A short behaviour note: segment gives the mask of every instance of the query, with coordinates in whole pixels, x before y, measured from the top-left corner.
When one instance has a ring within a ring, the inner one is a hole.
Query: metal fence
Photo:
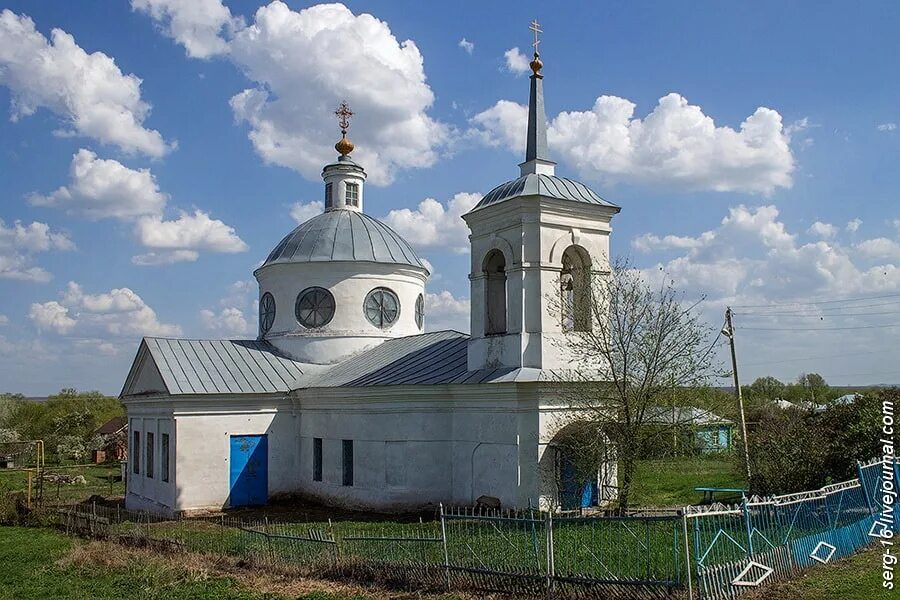
[[[900,530],[900,516],[882,504],[886,468],[900,481],[897,463],[872,462],[859,466],[859,478],[814,491],[768,498],[751,498],[736,506],[717,505],[628,515],[560,515],[536,510],[502,511],[441,507],[434,520],[407,522],[283,522],[243,519],[230,516],[171,518],[93,503],[65,505],[56,509],[57,524],[69,532],[172,551],[232,556],[256,565],[276,567],[328,578],[352,578],[408,589],[499,591],[519,596],[625,598],[666,597],[687,592],[690,599],[731,599],[754,587],[794,576],[803,570],[853,553],[876,540],[871,535],[880,525]]]
[[[690,599],[734,599],[743,592],[770,582],[794,577],[801,571],[852,554],[875,541],[874,532],[879,521],[896,531],[900,529],[900,516],[890,511],[889,521],[883,521],[884,508],[881,492],[885,462],[873,461],[858,466],[859,478],[813,491],[767,498],[754,497],[737,506],[691,507],[684,514],[684,533],[692,537],[685,551],[690,555],[691,571],[688,582]],[[889,460],[885,467],[892,470],[893,481],[900,479],[897,463]]]

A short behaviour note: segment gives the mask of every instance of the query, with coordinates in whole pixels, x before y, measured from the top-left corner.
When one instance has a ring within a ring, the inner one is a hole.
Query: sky
[[[612,251],[652,275],[664,273],[718,330],[726,306],[733,305],[742,382],[770,374],[788,382],[807,370],[821,373],[832,384],[900,383],[900,100],[900,6],[895,2],[691,2],[352,2],[337,4],[203,0],[0,1],[0,202],[0,390],[41,396],[67,386],[118,394],[142,336],[255,337],[257,288],[251,272],[291,228],[321,211],[321,167],[332,160],[339,133],[332,112],[342,99],[353,107],[354,158],[368,170],[365,210],[400,232],[433,267],[426,302],[426,328],[468,330],[468,242],[461,216],[492,188],[517,176],[524,152],[532,19],[539,19],[550,149],[560,175],[580,180],[623,210],[613,220]]]

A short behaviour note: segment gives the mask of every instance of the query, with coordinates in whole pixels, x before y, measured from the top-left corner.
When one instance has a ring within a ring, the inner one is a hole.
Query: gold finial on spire
[[[341,129],[342,137],[340,141],[335,144],[335,148],[342,157],[348,155],[354,150],[354,145],[346,136],[350,123],[350,119],[354,113],[350,109],[346,101],[342,101],[334,113],[338,118],[338,122]]]
[[[543,65],[542,61],[540,60],[539,45],[540,44],[539,33],[543,32],[537,20],[536,19],[531,22],[529,29],[534,32],[534,40],[533,44],[534,50],[534,58],[530,65],[534,75],[540,76],[540,71]]]

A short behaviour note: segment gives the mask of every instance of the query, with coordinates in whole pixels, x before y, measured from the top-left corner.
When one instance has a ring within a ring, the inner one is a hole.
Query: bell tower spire
[[[546,120],[544,105],[542,63],[540,59],[539,45],[541,41],[538,34],[543,33],[539,23],[535,19],[530,25],[529,29],[534,33],[534,57],[530,64],[533,73],[530,77],[530,91],[528,115],[526,152],[525,161],[519,165],[522,176],[530,174],[542,174],[553,175],[555,171],[555,163],[550,158],[547,141]]]

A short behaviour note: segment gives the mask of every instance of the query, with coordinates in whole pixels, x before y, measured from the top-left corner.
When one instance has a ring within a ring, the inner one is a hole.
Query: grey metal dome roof
[[[501,202],[515,197],[537,195],[559,199],[611,207],[619,210],[618,206],[603,199],[584,184],[570,179],[551,175],[530,173],[496,187],[483,197],[473,210]]]
[[[338,209],[325,212],[299,225],[274,248],[262,266],[278,263],[287,263],[333,261],[362,261],[406,265],[428,270],[410,245],[400,235],[378,220],[358,211]]]

